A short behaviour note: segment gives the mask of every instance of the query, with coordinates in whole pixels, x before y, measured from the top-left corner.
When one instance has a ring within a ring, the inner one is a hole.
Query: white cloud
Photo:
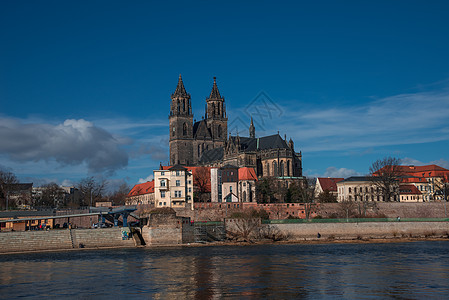
[[[75,184],[74,182],[68,179],[66,179],[62,181],[61,186],[67,187],[74,186]]]
[[[89,171],[95,173],[100,173],[102,172],[111,173],[118,169],[125,167],[128,163],[128,155],[121,147],[123,144],[102,128],[97,127],[92,123],[82,119],[77,120],[69,119],[60,124],[55,125],[46,123],[28,123],[25,121],[9,118],[0,118],[0,155],[6,156],[13,161],[22,162],[55,161],[60,165],[77,165],[86,164]]]
[[[288,137],[292,137],[298,148],[306,152],[323,151],[341,151],[383,146],[436,142],[449,140],[449,89],[446,88],[438,92],[425,92],[410,94],[403,94],[376,100],[350,107],[346,106],[322,107],[318,105],[314,106],[309,104],[307,111],[303,107],[303,103],[296,103],[288,107],[283,107],[283,115],[280,117],[264,118],[265,128],[270,129],[264,132],[256,127],[256,135],[272,134],[279,130],[281,135],[286,133]]]
[[[447,160],[443,159],[436,160],[427,162],[422,162],[418,160],[411,158],[408,157],[401,159],[401,164],[404,165],[413,165],[417,166],[430,165],[434,164],[444,168],[449,169],[449,163]]]
[[[154,175],[152,174],[151,174],[145,178],[140,178],[138,181],[139,185],[141,183],[144,183],[148,181],[152,181],[154,179]]]
[[[328,167],[325,172],[323,177],[324,177],[345,178],[353,176],[358,176],[363,175],[352,169],[343,168],[329,167]]]

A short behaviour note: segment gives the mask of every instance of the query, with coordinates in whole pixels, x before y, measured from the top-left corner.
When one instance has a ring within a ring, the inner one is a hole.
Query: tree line
[[[33,208],[75,208],[91,206],[95,206],[97,202],[111,202],[112,205],[124,205],[130,188],[125,182],[113,190],[108,190],[108,181],[104,179],[91,176],[82,179],[71,187],[64,188],[54,182],[47,183],[36,189],[32,199],[28,199],[30,195],[26,195],[27,199],[23,199]],[[15,200],[20,199],[21,195],[17,195],[19,181],[17,177],[13,172],[4,169],[0,169],[0,209],[12,209],[17,208],[17,203]]]

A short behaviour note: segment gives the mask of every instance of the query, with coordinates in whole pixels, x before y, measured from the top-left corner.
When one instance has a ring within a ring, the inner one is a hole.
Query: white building
[[[179,165],[176,165],[165,170],[154,170],[154,191],[155,207],[166,207],[177,208],[190,207],[193,211],[193,174],[187,169]]]

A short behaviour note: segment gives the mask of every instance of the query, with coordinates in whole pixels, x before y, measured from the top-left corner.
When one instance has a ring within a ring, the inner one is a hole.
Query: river
[[[21,298],[60,299],[72,298],[81,299],[137,299],[146,298],[169,299],[210,299],[231,298],[248,299],[279,299],[300,298],[304,299],[349,298],[368,299],[376,298],[415,299],[446,299],[449,294],[449,241],[429,241],[424,242],[364,244],[344,244],[224,246],[90,250],[6,255],[0,256],[0,298],[9,299]]]

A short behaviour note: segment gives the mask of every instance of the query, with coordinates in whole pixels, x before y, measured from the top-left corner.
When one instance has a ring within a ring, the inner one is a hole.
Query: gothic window
[[[187,134],[187,125],[185,122],[183,125],[183,135],[186,136]]]
[[[173,127],[172,130],[172,136],[175,136],[175,127]]]
[[[201,151],[201,147],[198,143],[198,159],[200,157]]]
[[[266,168],[267,176],[270,176],[270,168],[269,163],[266,163]]]
[[[220,138],[222,134],[222,129],[221,125],[218,125],[218,137]]]
[[[246,197],[246,191],[243,191],[243,202],[247,202]]]
[[[281,160],[280,164],[280,168],[279,173],[282,178],[284,175],[284,162]]]
[[[273,161],[273,176],[277,177],[278,175],[278,171],[277,162],[275,161]]]
[[[287,161],[287,172],[286,176],[292,176],[290,173],[290,161]]]

